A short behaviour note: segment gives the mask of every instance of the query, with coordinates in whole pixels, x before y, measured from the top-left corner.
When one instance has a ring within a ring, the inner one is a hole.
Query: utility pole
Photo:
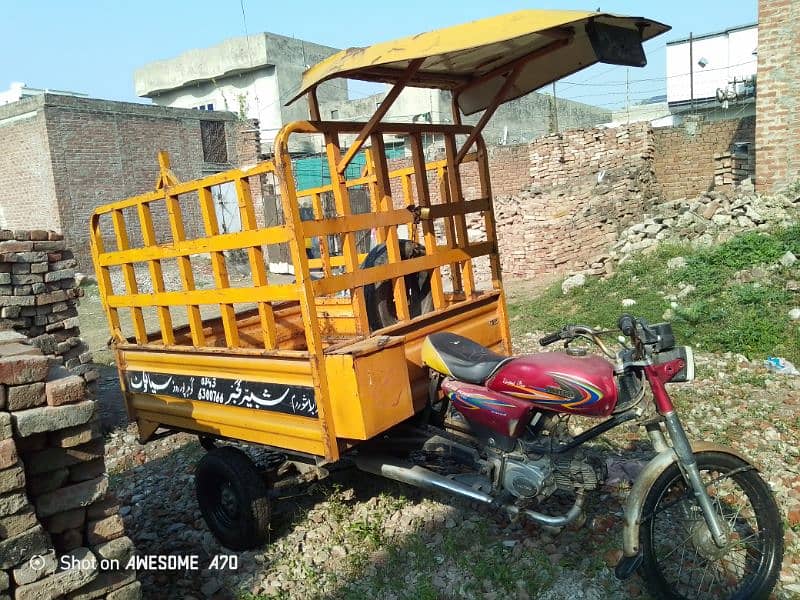
[[[693,76],[693,34],[694,33],[690,32],[689,39],[689,51],[690,73],[690,102],[691,112],[694,113],[694,99]]]
[[[558,114],[558,109],[556,89],[556,82],[553,80],[552,87],[553,105],[554,133],[559,133]]]
[[[629,77],[630,69],[629,66],[626,70],[626,105],[627,119],[627,123],[630,124],[630,92]]]

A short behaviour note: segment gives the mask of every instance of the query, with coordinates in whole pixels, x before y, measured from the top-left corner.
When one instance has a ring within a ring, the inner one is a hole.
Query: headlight
[[[674,348],[654,354],[652,359],[655,364],[661,364],[680,359],[684,360],[684,365],[682,369],[677,372],[670,382],[688,382],[693,380],[695,375],[695,369],[693,351],[690,346],[679,346]]]

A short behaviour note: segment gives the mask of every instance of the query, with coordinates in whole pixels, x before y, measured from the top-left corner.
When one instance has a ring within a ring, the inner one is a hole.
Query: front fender
[[[655,456],[647,465],[636,479],[628,496],[624,512],[623,541],[623,556],[628,557],[633,557],[639,554],[639,532],[644,502],[650,490],[660,475],[672,464],[677,461],[677,457],[673,449],[669,448]],[[753,464],[750,460],[732,448],[702,441],[690,443],[694,454],[706,452],[718,452],[732,455],[743,460],[749,464]]]

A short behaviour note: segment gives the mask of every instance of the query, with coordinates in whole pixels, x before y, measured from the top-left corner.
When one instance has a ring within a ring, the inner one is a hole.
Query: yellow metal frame
[[[435,361],[424,341],[428,334],[446,329],[460,333],[496,350],[511,354],[511,342],[499,262],[487,151],[480,133],[499,105],[597,61],[589,34],[599,24],[635,31],[643,41],[669,29],[649,19],[570,11],[524,11],[365,48],[342,51],[306,71],[299,95],[307,94],[312,120],[291,123],[281,128],[274,141],[275,159],[182,184],[171,170],[167,153],[159,153],[160,172],[154,191],[97,208],[91,218],[91,249],[129,411],[138,422],[143,440],[163,426],[255,442],[335,460],[341,451],[404,420],[423,408],[427,398],[423,354]],[[392,83],[392,88],[367,123],[322,122],[316,92],[317,85],[336,76]],[[403,89],[409,85],[452,90],[453,123],[448,125],[381,122]],[[309,135],[322,137],[332,183],[312,189],[296,189],[289,139]],[[252,385],[264,397],[246,393],[251,404],[232,406],[161,393],[166,389],[179,396],[184,388],[144,387],[151,374],[160,381],[176,379],[191,388],[196,378],[213,378],[223,386]],[[261,228],[257,224],[251,179],[268,176],[278,179],[284,224]],[[398,322],[377,332],[370,329],[364,289],[390,280]],[[224,183],[234,186],[243,230],[221,234],[210,188]],[[408,301],[405,276],[430,271],[433,312],[414,317]],[[292,284],[270,281],[265,262],[265,246],[286,244],[296,276]],[[287,414],[248,407],[278,405],[292,389],[303,395],[313,387],[316,412]],[[365,230],[386,246],[387,263],[365,269],[356,234]],[[235,250],[246,255],[252,281],[246,287],[232,287],[224,253]],[[411,166],[392,170],[385,154],[385,137],[403,136],[410,151]],[[210,258],[214,288],[197,289],[191,258],[199,255]],[[425,246],[425,255],[402,260],[399,227]],[[443,139],[444,159],[430,162],[424,160],[423,135]],[[356,186],[369,189],[370,213],[354,215],[351,194]],[[470,241],[466,214],[482,213],[486,240]],[[479,289],[473,260],[488,257],[492,289]],[[476,169],[479,183],[477,197],[465,198],[462,169]],[[176,262],[182,289],[167,290],[164,276],[164,261]],[[359,177],[346,179],[346,168],[359,151],[366,152],[366,167]],[[152,292],[141,292],[135,265],[146,264]],[[301,220],[299,198],[310,198],[314,219]],[[484,110],[475,127],[461,124],[461,114]],[[307,258],[307,240],[319,239],[320,259]],[[111,269],[120,269],[125,291],[114,293]],[[331,195],[336,215],[324,215],[322,195]],[[155,310],[158,331],[147,331],[146,310]],[[187,227],[187,214],[199,214],[200,234]],[[135,390],[126,390],[127,373],[142,373]],[[270,405],[272,384],[288,391]],[[125,332],[119,311],[130,312],[131,331]],[[185,311],[187,326],[175,327],[176,310]],[[336,238],[342,254],[334,256],[328,241]],[[170,241],[158,241],[158,231],[169,231]],[[216,316],[203,318],[209,307],[216,307]],[[114,237],[114,248],[106,248],[106,237]],[[433,202],[431,184],[438,193],[439,202]],[[236,304],[254,305],[237,313]],[[320,269],[320,278],[312,278],[311,269]]]
[[[275,138],[275,161],[265,161],[247,169],[234,169],[190,182],[179,182],[171,171],[167,154],[159,153],[160,174],[154,191],[96,208],[91,220],[91,244],[101,297],[108,318],[123,385],[125,372],[141,370],[169,375],[214,376],[314,387],[318,413],[317,419],[125,391],[128,407],[146,439],[159,425],[256,442],[333,459],[354,440],[365,439],[414,414],[425,397],[419,335],[443,328],[471,332],[472,336],[510,353],[511,346],[497,254],[486,148],[470,126],[299,121],[286,125]],[[288,144],[293,135],[322,135],[333,178],[332,184],[312,189],[296,190]],[[364,287],[392,280],[398,323],[390,329],[403,332],[390,344],[376,342],[383,332],[371,332],[364,302]],[[258,228],[251,188],[252,177],[273,175],[279,183],[284,225]],[[237,195],[243,231],[222,234],[215,215],[211,187],[231,183]],[[403,276],[431,270],[433,312],[412,319]],[[273,244],[288,244],[296,279],[294,283],[273,283],[266,272],[264,247]],[[356,134],[366,143],[367,167],[360,177],[346,180],[338,168],[349,154],[341,151],[341,136]],[[480,197],[465,199],[461,184],[461,165],[456,166],[457,136],[475,139],[478,151],[464,155],[463,168],[478,169]],[[361,268],[364,257],[356,248],[356,232],[372,230],[377,240],[387,244],[388,263],[367,269]],[[407,136],[413,165],[392,170],[383,147],[386,135]],[[252,285],[232,288],[224,252],[245,251],[252,276]],[[192,268],[192,257],[210,257],[214,288],[197,290]],[[397,227],[403,227],[426,248],[426,255],[402,261]],[[479,291],[475,283],[473,258],[489,256],[493,291]],[[424,135],[435,134],[445,140],[445,159],[425,162],[422,143]],[[369,188],[372,213],[352,214],[349,193],[357,186]],[[471,242],[468,237],[465,214],[483,213],[486,226],[486,241]],[[176,261],[182,289],[165,289],[164,261]],[[146,264],[153,292],[141,293],[136,264]],[[192,211],[200,214],[202,232],[193,236],[187,229],[185,215]],[[309,260],[305,251],[307,237],[320,239],[321,258]],[[298,198],[310,198],[315,219],[301,221]],[[337,215],[326,218],[321,208],[324,194],[332,194]],[[147,331],[144,310],[156,311],[158,331]],[[125,290],[113,291],[111,269],[120,269]],[[343,255],[332,256],[326,241],[338,235]],[[381,405],[387,387],[398,388],[396,403]],[[157,215],[166,220],[159,228],[170,232],[171,241],[157,240]],[[185,311],[188,325],[176,328],[174,310]],[[119,311],[130,311],[131,330],[125,332]],[[430,181],[438,182],[440,203],[432,202]],[[217,306],[216,317],[203,319],[203,307]],[[453,291],[445,290],[443,268],[450,272]],[[245,312],[233,310],[236,304],[256,305]],[[392,184],[401,190],[402,198],[393,199]],[[311,269],[320,269],[321,278],[311,278]],[[408,371],[399,368],[405,355]]]

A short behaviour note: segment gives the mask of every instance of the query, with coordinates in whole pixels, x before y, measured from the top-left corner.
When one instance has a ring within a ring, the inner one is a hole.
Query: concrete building
[[[751,116],[755,114],[755,98],[758,45],[758,23],[734,27],[721,31],[674,40],[667,43],[666,52],[666,80],[667,102],[672,113],[678,115],[688,112],[702,113],[706,121],[712,121]],[[680,117],[674,124],[680,124]]]
[[[560,98],[554,103],[552,95],[533,93],[526,96],[501,105],[486,126],[483,136],[488,145],[501,145],[524,144],[555,131],[562,131],[592,126],[609,121],[612,114],[610,110]],[[448,123],[452,121],[450,92],[424,88],[408,88],[403,91],[387,113],[385,121],[425,122],[430,123]],[[346,101],[320,102],[321,115],[324,119],[354,121],[362,121],[368,119],[386,95],[387,91],[363,98]],[[475,124],[480,117],[479,113],[462,117],[465,124]]]
[[[42,89],[29,87],[23,82],[12,82],[8,90],[0,91],[0,106],[26,98],[46,93],[79,97],[89,97],[84,93],[59,90]]]
[[[241,121],[231,112],[207,112],[50,94],[45,92],[0,107],[0,229],[50,229],[63,233],[82,270],[92,270],[88,242],[90,215],[96,206],[153,190],[158,174],[157,152],[163,149],[170,153],[174,174],[183,181],[257,161],[258,144],[252,123]],[[188,237],[196,236],[203,230],[198,205],[197,210],[187,208],[184,214]],[[238,213],[238,209],[231,209],[226,190],[214,189],[220,223],[225,223],[229,213]],[[158,239],[172,239],[168,230],[157,230]]]
[[[338,49],[271,33],[258,33],[247,36],[232,38],[210,47],[190,50],[176,57],[149,63],[135,71],[134,80],[136,95],[149,98],[157,105],[213,111],[223,110],[237,113],[241,116],[259,120],[264,151],[269,151],[276,132],[287,122],[308,118],[307,103],[297,102],[288,107],[284,104],[299,88],[302,72],[309,66],[335,53]],[[346,85],[340,81],[323,84],[317,93],[321,102],[344,102],[348,98]],[[297,147],[297,151],[312,151],[316,149]]]

